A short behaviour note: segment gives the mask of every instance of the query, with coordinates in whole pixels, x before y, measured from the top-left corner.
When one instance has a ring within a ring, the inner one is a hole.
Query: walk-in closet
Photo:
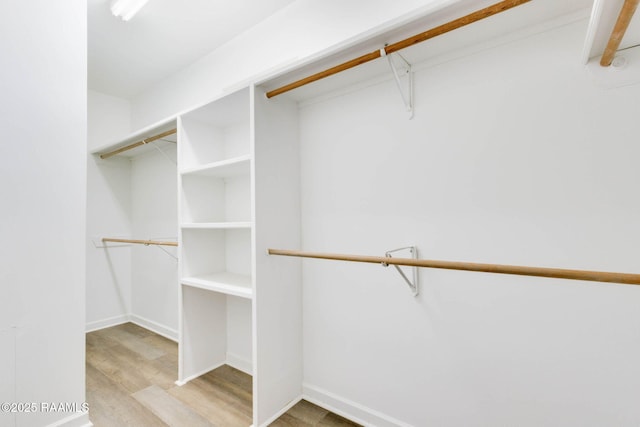
[[[377,1],[249,0],[245,2],[147,1],[71,0],[63,2],[11,2],[0,31],[3,112],[2,177],[4,246],[0,319],[0,427],[221,426],[227,427],[332,426],[420,427],[497,426],[636,427],[640,422],[636,388],[640,378],[640,264],[636,258],[640,210],[635,184],[640,181],[637,114],[640,95],[640,25],[637,0],[409,0]]]

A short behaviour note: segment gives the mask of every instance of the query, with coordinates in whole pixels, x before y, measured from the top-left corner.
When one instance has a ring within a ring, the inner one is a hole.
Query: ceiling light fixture
[[[112,14],[118,17],[121,17],[122,20],[127,21],[131,19],[149,0],[113,0],[110,7]]]

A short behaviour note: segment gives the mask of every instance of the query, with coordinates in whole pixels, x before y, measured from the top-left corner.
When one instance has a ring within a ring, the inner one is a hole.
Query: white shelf
[[[192,277],[183,278],[181,282],[183,285],[195,287],[206,290],[218,292],[225,294],[251,299],[253,295],[251,276],[225,272]]]
[[[253,223],[249,222],[195,222],[191,223],[183,223],[180,228],[187,229],[228,229],[251,228]]]
[[[113,151],[133,143],[176,127],[176,116],[171,116],[144,128],[104,145],[95,148],[90,151],[90,154],[97,155]],[[127,157],[131,157],[154,149],[152,144],[146,145],[138,147],[134,150],[129,151],[119,154],[119,156]],[[157,147],[173,144],[171,143],[162,143],[162,139],[154,143]],[[174,142],[176,141],[176,135],[171,135],[165,138]]]
[[[181,169],[180,173],[183,175],[192,175],[218,177],[222,178],[240,176],[249,174],[250,170],[250,155],[244,155],[235,158],[219,161],[197,166]]]

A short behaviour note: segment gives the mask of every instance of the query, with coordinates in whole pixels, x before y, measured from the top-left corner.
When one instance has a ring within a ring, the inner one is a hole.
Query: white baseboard
[[[127,314],[113,317],[101,320],[86,323],[85,332],[87,333],[126,323],[130,321],[130,316]]]
[[[303,384],[303,399],[308,401],[346,418],[352,421],[366,426],[377,427],[413,427],[411,425],[379,412],[320,388],[309,384]]]
[[[47,426],[48,427],[92,427],[93,425],[89,418],[89,413],[77,413],[63,419]]]
[[[87,333],[111,327],[130,322],[149,330],[175,342],[177,342],[179,338],[179,334],[177,330],[172,329],[156,322],[134,314],[128,314],[124,315],[118,316],[97,321],[90,322],[86,324],[85,332]]]
[[[304,397],[300,396],[299,397],[293,400],[283,408],[280,411],[270,418],[265,422],[260,425],[260,427],[264,427],[268,426],[276,420],[303,399],[303,398]]]
[[[247,374],[253,376],[253,370],[252,361],[241,357],[235,354],[227,353],[227,359],[226,364]]]
[[[222,362],[222,363],[217,364],[203,370],[198,373],[192,375],[188,377],[183,380],[179,380],[175,381],[175,385],[182,386],[194,379],[203,375],[226,364],[226,362]]]
[[[129,321],[135,324],[144,328],[152,331],[162,336],[175,342],[178,342],[179,336],[178,331],[167,327],[161,324],[156,322],[137,315],[131,314],[129,317]]]

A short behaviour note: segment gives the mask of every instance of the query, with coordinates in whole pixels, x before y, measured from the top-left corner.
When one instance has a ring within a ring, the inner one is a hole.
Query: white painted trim
[[[93,425],[89,418],[89,413],[78,413],[67,417],[63,419],[48,425],[45,427],[92,427]]]
[[[179,335],[178,331],[156,322],[134,314],[129,315],[129,321],[139,326],[149,330],[155,333],[173,341],[178,342]]]
[[[130,315],[123,315],[101,320],[90,322],[86,324],[85,331],[87,333],[115,326],[126,323],[130,321]]]
[[[130,322],[135,324],[173,341],[178,342],[179,332],[159,323],[134,314],[128,314],[91,322],[86,324],[85,332],[87,333],[119,325]]]
[[[247,374],[253,376],[253,368],[252,361],[244,358],[232,353],[227,353],[226,357],[227,359],[226,364]]]
[[[279,411],[260,426],[260,427],[264,427],[268,426],[276,420],[303,399],[302,395],[300,395],[300,396],[294,399],[288,404]]]
[[[179,380],[175,381],[175,385],[182,386],[194,379],[195,379],[205,374],[226,364],[228,364],[226,362],[222,362],[222,363],[217,364],[203,370],[198,373],[192,375],[183,380]]]
[[[303,399],[308,401],[357,423],[373,427],[413,427],[411,425],[384,414],[315,386],[305,383],[303,386]]]

